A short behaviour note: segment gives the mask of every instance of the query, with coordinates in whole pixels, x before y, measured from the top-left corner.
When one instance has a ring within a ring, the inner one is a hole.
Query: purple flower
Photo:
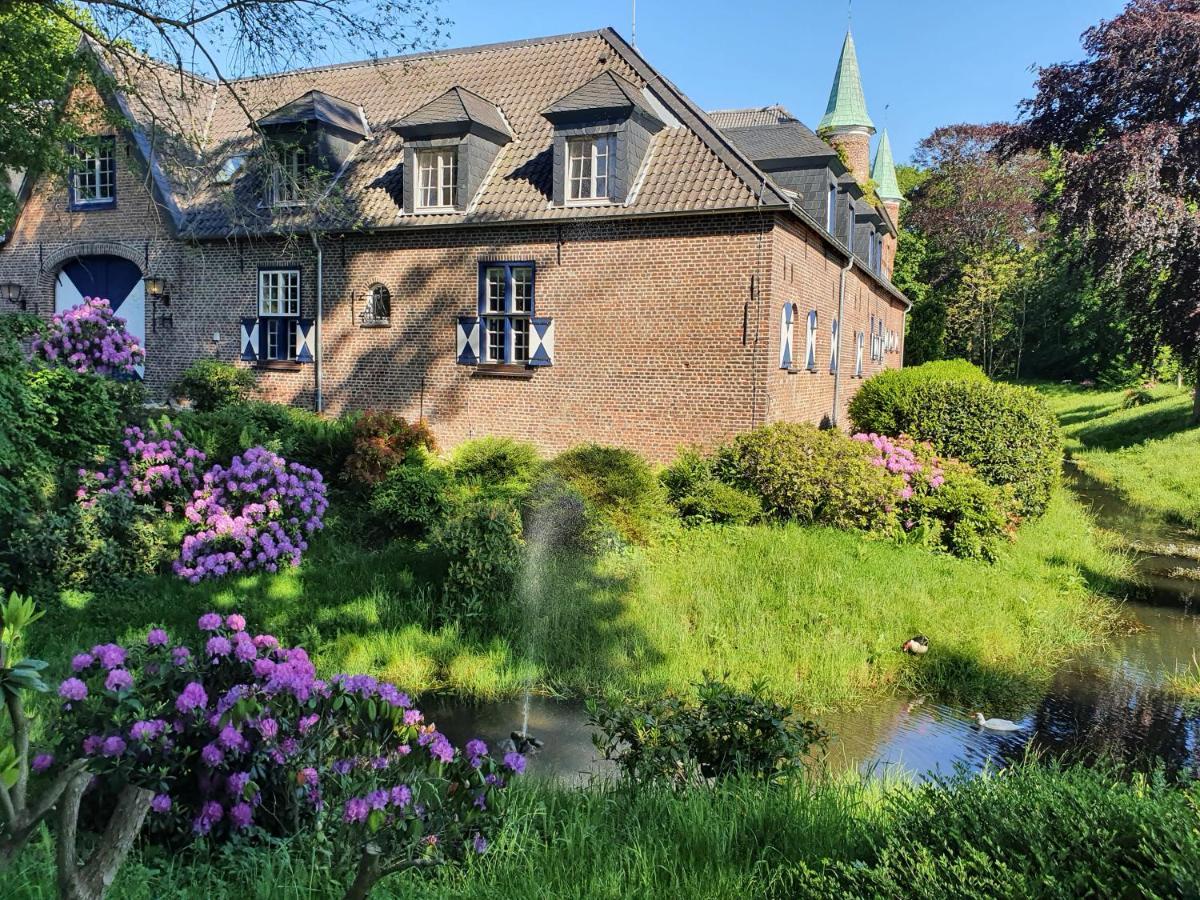
[[[160,628],[154,628],[147,634],[146,641],[147,645],[151,647],[165,646],[168,642],[169,638],[166,631]]]
[[[503,761],[505,766],[515,774],[523,774],[526,763],[525,757],[516,752],[510,752],[505,754]]]
[[[315,785],[319,783],[319,776],[316,769],[312,767],[305,767],[300,770],[297,775],[297,783],[302,786],[307,785]]]
[[[173,649],[172,654],[173,661],[176,666],[183,666],[191,658],[191,651],[186,647],[179,646]]]
[[[100,750],[101,754],[106,757],[113,757],[120,756],[125,750],[127,745],[123,739],[116,735],[105,738],[101,745]]]
[[[113,669],[109,672],[105,682],[105,686],[108,691],[119,692],[127,690],[133,685],[133,677],[127,670],[118,668]]]
[[[390,800],[393,806],[402,809],[410,804],[412,797],[411,789],[406,785],[402,784],[393,787],[390,792]]]
[[[176,701],[176,707],[179,712],[186,713],[201,707],[208,706],[208,696],[200,682],[192,682],[186,685]]]
[[[220,747],[215,743],[209,743],[204,746],[201,751],[201,757],[204,763],[212,768],[219,766],[224,760],[224,754]]]
[[[71,665],[72,671],[79,672],[89,667],[95,662],[95,658],[91,654],[85,653],[80,653],[72,657]]]
[[[255,726],[257,730],[264,739],[271,740],[277,736],[278,732],[278,723],[273,718],[265,718],[257,721]]]
[[[90,735],[83,740],[82,745],[83,754],[90,756],[95,755],[99,750],[103,740],[102,736],[96,735]]]
[[[160,720],[152,721],[137,721],[130,729],[130,739],[137,741],[149,741],[161,734],[165,729],[165,723]]]
[[[201,808],[201,812],[194,821],[193,828],[199,834],[208,834],[214,824],[220,821],[223,816],[223,809],[220,803],[216,801],[208,801]]]
[[[150,804],[151,808],[155,813],[162,814],[167,812],[171,809],[172,801],[169,794],[161,793],[154,796]]]
[[[85,683],[77,678],[68,678],[61,683],[58,690],[59,696],[70,701],[80,701],[88,696],[88,689]]]
[[[198,621],[198,629],[202,631],[216,631],[222,627],[222,617],[217,613],[211,612],[201,616]]]
[[[110,643],[93,647],[91,653],[99,661],[103,668],[110,670],[122,666],[126,659],[126,652],[124,648],[118,645]]]
[[[408,709],[404,715],[403,721],[405,725],[412,726],[422,722],[422,715],[420,711],[416,709]]]
[[[476,833],[474,836],[472,843],[474,851],[478,854],[481,855],[485,853],[488,847],[488,843],[482,834]]]
[[[227,724],[221,731],[218,737],[218,743],[223,749],[234,752],[242,752],[249,749],[249,744],[239,730],[233,724]]]
[[[210,657],[214,658],[228,656],[232,649],[231,643],[227,638],[220,636],[214,636],[207,641],[206,646],[206,654]]]
[[[469,764],[474,768],[478,769],[482,764],[482,758],[487,755],[488,750],[486,743],[478,739],[473,739],[466,744],[465,751]]]
[[[348,823],[364,822],[370,812],[370,808],[366,800],[362,798],[352,798],[346,802],[343,817],[344,821]]]
[[[232,631],[239,632],[243,632],[246,626],[246,621],[244,617],[238,614],[231,614],[225,618],[225,627]]]
[[[371,808],[375,810],[384,810],[388,806],[390,793],[386,790],[380,789],[369,793],[365,799]]]
[[[347,775],[354,767],[354,761],[350,759],[341,759],[334,762],[332,767],[335,773],[341,775]]]
[[[31,763],[31,768],[34,773],[42,773],[51,768],[54,762],[54,757],[50,754],[39,754],[34,757]]]
[[[300,719],[298,723],[298,729],[301,734],[307,733],[319,720],[319,715],[315,714],[311,714]]]
[[[430,746],[429,750],[431,757],[438,760],[443,763],[448,763],[453,759],[454,753],[454,748],[451,744],[444,736],[439,734]]]
[[[243,829],[249,826],[251,822],[253,813],[252,807],[247,802],[241,802],[230,808],[230,819],[233,825],[237,829]]]
[[[237,658],[243,662],[247,662],[255,659],[258,651],[250,638],[246,637],[244,632],[238,632],[237,637],[241,639],[234,642],[234,653]]]

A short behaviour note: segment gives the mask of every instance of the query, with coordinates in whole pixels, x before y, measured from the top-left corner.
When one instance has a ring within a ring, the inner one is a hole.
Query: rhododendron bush
[[[125,319],[115,315],[107,299],[85,297],[81,303],[53,316],[46,334],[34,334],[32,344],[34,354],[48,362],[59,363],[79,372],[105,375],[134,373],[135,367],[144,363],[145,355],[136,338],[127,331]]]
[[[308,545],[307,538],[322,527],[327,504],[325,484],[319,471],[294,462],[288,463],[276,453],[257,446],[234,458],[228,467],[216,465],[203,475],[202,484],[184,510],[190,528],[174,566],[175,573],[195,584],[205,578],[260,569],[273,573],[285,565],[297,565]]]
[[[156,505],[169,514],[174,512],[175,505],[187,500],[200,485],[200,472],[206,461],[205,454],[186,442],[182,433],[165,418],[146,427],[130,426],[125,429],[121,455],[108,467],[98,471],[79,470],[80,484],[76,497],[86,505],[93,505],[101,494],[124,494],[136,501]]]
[[[242,616],[210,613],[199,618],[200,640],[190,647],[153,628],[137,646],[101,643],[73,657],[72,674],[56,687],[61,710],[52,725],[56,746],[34,756],[33,770],[51,773],[82,758],[94,777],[83,808],[109,809],[125,785],[135,784],[152,792],[146,826],[150,834],[173,845],[201,838],[217,841],[292,834],[316,826],[335,837],[335,845],[353,853],[360,879],[374,880],[402,866],[435,864],[484,850],[501,817],[501,794],[509,779],[523,770],[525,760],[516,753],[496,761],[481,741],[471,741],[461,750],[450,744],[399,689],[368,676],[339,676],[322,681],[302,648],[284,648],[272,635],[251,635]]]

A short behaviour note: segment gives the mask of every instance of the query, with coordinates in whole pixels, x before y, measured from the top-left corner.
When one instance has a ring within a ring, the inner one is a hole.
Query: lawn
[[[1068,439],[1068,453],[1084,473],[1119,491],[1130,503],[1170,523],[1200,531],[1200,428],[1191,424],[1192,391],[1164,385],[1150,391],[1153,402],[1125,409],[1126,391],[1100,391],[1060,385],[1038,385],[1054,406]]]
[[[413,692],[447,691],[482,700],[517,695],[529,679],[542,692],[584,697],[608,690],[648,695],[684,690],[705,672],[727,673],[741,686],[761,678],[775,696],[811,710],[850,705],[903,687],[945,699],[1005,703],[1033,690],[1066,654],[1098,639],[1113,622],[1113,606],[1097,594],[1119,592],[1128,572],[1125,558],[1103,547],[1082,507],[1060,490],[1046,516],[1025,525],[994,566],[831,529],[778,526],[694,529],[658,547],[608,555],[597,561],[553,556],[522,580],[524,602],[488,637],[430,624],[438,566],[416,545],[402,542],[371,550],[355,541],[355,523],[332,511],[331,524],[299,567],[276,575],[256,574],[192,586],[172,577],[140,580],[114,590],[65,594],[33,631],[31,653],[52,660],[59,675],[73,650],[106,640],[137,641],[152,624],[187,634],[207,609],[242,611],[252,626],[309,648],[323,674],[356,670],[384,677]],[[902,641],[921,631],[938,651],[919,661],[898,652]]]

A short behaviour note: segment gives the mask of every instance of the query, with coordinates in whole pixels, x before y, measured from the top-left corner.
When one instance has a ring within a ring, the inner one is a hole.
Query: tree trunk
[[[344,896],[344,900],[367,900],[372,889],[382,876],[381,853],[379,846],[373,843],[368,843],[363,849],[360,857],[355,879]]]
[[[1194,400],[1192,416],[1192,420],[1193,424],[1200,424],[1200,363],[1197,363],[1197,369],[1194,390]]]
[[[122,791],[100,841],[85,864],[80,866],[77,859],[77,833],[80,802],[91,777],[85,773],[73,778],[64,792],[60,809],[57,854],[58,884],[60,900],[101,900],[113,881],[141,829],[153,798],[152,791],[129,784]]]

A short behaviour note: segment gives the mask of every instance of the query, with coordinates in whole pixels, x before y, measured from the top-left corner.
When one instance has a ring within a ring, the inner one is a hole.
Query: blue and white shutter
[[[809,312],[806,334],[806,367],[811,371],[816,371],[817,365],[817,350],[816,352],[818,316],[817,312],[814,310]]]
[[[864,354],[864,333],[860,331],[855,332],[855,346],[856,350],[855,365],[855,377],[862,378],[863,374]]]
[[[313,320],[299,319],[296,323],[296,343],[297,361],[301,363],[311,363],[315,355],[315,329]]]
[[[241,359],[247,361],[257,361],[259,353],[259,322],[257,318],[243,318],[241,322]]]
[[[781,316],[780,353],[779,368],[786,370],[791,370],[793,362],[793,335],[794,327],[793,323],[794,313],[793,305],[789,303],[784,305]]]
[[[528,366],[549,366],[553,365],[554,349],[554,323],[552,318],[531,318],[529,357]]]
[[[461,365],[478,365],[480,356],[481,321],[479,317],[466,316],[458,318],[457,327],[457,349],[456,362]]]
[[[832,322],[831,332],[830,369],[830,374],[836,374],[838,371],[840,346],[839,333],[840,323],[835,318]]]

